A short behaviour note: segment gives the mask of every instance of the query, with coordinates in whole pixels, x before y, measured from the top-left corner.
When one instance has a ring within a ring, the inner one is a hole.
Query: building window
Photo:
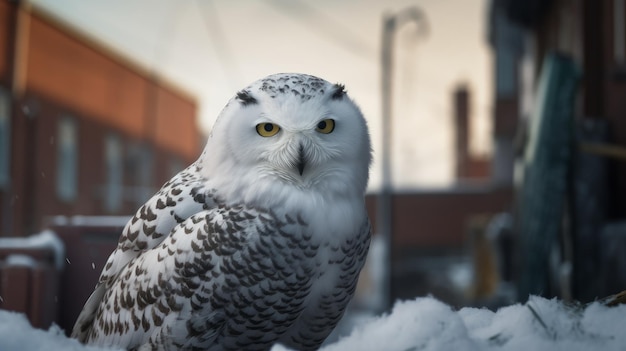
[[[77,124],[73,118],[68,117],[64,117],[59,120],[57,135],[57,157],[56,184],[57,194],[60,200],[68,202],[74,201],[77,197],[78,181],[78,173]]]
[[[152,195],[155,191],[152,186],[153,180],[153,164],[154,160],[152,151],[148,145],[141,143],[134,143],[129,146],[128,150],[126,166],[126,171],[129,175],[132,183],[132,187],[130,192],[131,200],[134,201],[137,206],[139,206],[146,202]]]
[[[107,180],[106,179],[105,208],[107,212],[115,212],[119,210],[122,204],[123,169],[122,148],[120,138],[115,134],[109,134],[105,140],[105,156]]]
[[[10,110],[11,112],[10,103],[10,95],[7,90],[0,88],[0,189],[8,189],[10,178]]]

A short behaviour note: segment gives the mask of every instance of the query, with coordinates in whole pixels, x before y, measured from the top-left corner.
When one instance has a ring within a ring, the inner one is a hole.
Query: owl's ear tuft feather
[[[346,93],[345,88],[346,87],[342,84],[335,84],[333,90],[331,97],[334,100],[341,100]]]
[[[236,96],[240,103],[244,106],[246,106],[258,103],[256,99],[251,95],[249,91],[245,90],[240,90],[242,91],[237,92]]]

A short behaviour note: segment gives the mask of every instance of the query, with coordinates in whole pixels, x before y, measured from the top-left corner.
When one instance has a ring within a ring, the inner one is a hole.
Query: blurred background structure
[[[73,295],[74,287],[83,292],[77,299],[81,299],[93,289],[94,280],[90,279],[84,284],[84,277],[94,274],[93,262],[99,263],[98,271],[114,245],[124,224],[123,220],[93,216],[130,215],[169,178],[196,158],[202,146],[202,137],[197,126],[196,103],[188,93],[162,80],[113,52],[97,45],[84,36],[22,2],[0,1],[0,209],[0,237],[24,237],[23,245],[12,238],[0,242],[0,258],[4,259],[0,275],[0,303],[41,317],[33,321],[36,326],[44,326],[55,320],[67,329],[75,315],[63,320],[66,303],[78,301]],[[72,231],[56,232],[64,239],[65,249],[60,251],[54,241],[29,240],[29,235],[65,220],[59,215],[81,215],[107,226],[117,223],[109,237],[83,231],[74,236]],[[82,266],[72,265],[72,252],[89,256]],[[67,257],[61,257],[61,266],[55,263],[60,252],[67,252]],[[77,273],[69,276],[75,266]]]
[[[48,327],[53,321],[69,331],[129,216],[171,176],[195,160],[218,112],[233,92],[260,77],[278,71],[300,71],[343,82],[368,119],[374,142],[375,160],[366,202],[376,233],[352,311],[384,311],[393,301],[431,294],[451,305],[497,307],[526,299],[532,294],[588,301],[626,289],[626,121],[626,54],[626,0],[530,0],[458,0],[309,2],[276,0],[231,2],[202,0],[182,3],[171,0],[90,2],[63,0],[53,2],[0,0],[0,307],[25,312],[36,327]],[[419,18],[394,29],[392,61],[382,64],[384,22],[406,9],[418,9]],[[378,207],[388,211],[389,224],[381,227]],[[385,128],[391,136],[387,153],[381,151]],[[385,182],[382,172],[385,162],[392,171]],[[394,69],[383,85],[385,64]],[[383,109],[386,93],[391,103]]]
[[[494,1],[491,6],[489,39],[495,54],[494,134],[497,148],[516,128],[515,161],[515,224],[518,298],[526,299],[530,293],[589,301],[626,288],[625,244],[626,194],[626,124],[623,118],[626,112],[626,10],[623,0],[595,1],[555,1]]]

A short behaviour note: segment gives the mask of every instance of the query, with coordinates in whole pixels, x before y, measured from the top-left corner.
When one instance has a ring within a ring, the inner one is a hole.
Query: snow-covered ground
[[[573,351],[578,350],[623,350],[626,346],[626,334],[621,323],[626,318],[626,306],[610,308],[598,303],[593,303],[585,308],[581,307],[567,306],[561,302],[533,296],[527,304],[517,304],[502,308],[495,313],[487,309],[465,308],[458,311],[432,298],[422,298],[411,301],[397,303],[390,314],[372,320],[357,328],[348,336],[325,348],[324,351],[355,350],[516,350],[524,351],[533,350]]]
[[[365,321],[354,329],[351,334],[324,348],[323,351],[376,350],[402,351],[407,350],[549,350],[553,351],[600,350],[624,350],[626,346],[626,335],[622,323],[626,318],[626,306],[608,307],[596,302],[585,307],[567,305],[556,300],[533,297],[525,304],[517,304],[502,308],[495,312],[486,309],[466,308],[457,311],[433,298],[424,298],[396,303],[391,313]],[[52,350],[93,351],[102,349],[82,346],[77,341],[66,338],[59,328],[53,327],[46,331],[32,328],[23,314],[0,310],[0,351],[23,350]],[[273,351],[286,350],[277,345]]]
[[[80,344],[77,340],[67,338],[62,330],[54,325],[50,329],[46,331],[32,327],[24,314],[4,310],[0,310],[0,350],[5,351],[100,351],[104,349],[94,347],[90,347]]]

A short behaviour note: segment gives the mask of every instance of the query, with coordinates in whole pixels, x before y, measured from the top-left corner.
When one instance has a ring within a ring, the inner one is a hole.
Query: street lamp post
[[[393,215],[392,190],[391,148],[392,134],[392,90],[393,68],[393,51],[394,35],[400,26],[411,21],[418,23],[425,21],[425,15],[418,7],[409,7],[395,14],[384,14],[383,19],[383,28],[381,48],[381,66],[382,144],[381,158],[382,162],[382,186],[377,203],[377,233],[384,237],[387,250],[388,268],[385,277],[383,299],[387,308],[391,307],[393,294],[392,287],[392,279],[393,267],[392,262],[393,242],[392,238],[393,228],[392,213]]]

